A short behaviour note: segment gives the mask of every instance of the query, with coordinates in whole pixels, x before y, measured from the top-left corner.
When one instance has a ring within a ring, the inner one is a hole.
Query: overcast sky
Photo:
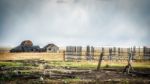
[[[18,45],[24,40],[32,40],[35,45],[40,45],[41,47],[49,43],[54,43],[59,46],[74,45],[81,45],[86,46],[84,45],[103,46],[105,45],[110,46],[130,46],[134,45],[141,46],[145,45],[148,46],[150,45],[150,0],[0,0],[0,46],[5,46],[10,47]]]

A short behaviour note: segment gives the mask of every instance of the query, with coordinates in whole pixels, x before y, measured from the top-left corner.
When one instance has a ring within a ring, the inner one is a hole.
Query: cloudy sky
[[[150,0],[0,0],[0,46],[10,46],[10,47],[18,45],[21,41],[26,40],[32,40],[35,45],[45,46],[48,43],[54,43],[60,46],[73,45],[82,45],[105,46],[130,46],[134,45],[141,46],[145,45],[148,46],[150,45]]]

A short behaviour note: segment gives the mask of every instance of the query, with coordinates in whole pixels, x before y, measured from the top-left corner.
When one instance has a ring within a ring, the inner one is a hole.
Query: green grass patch
[[[96,69],[98,63],[96,62],[91,61],[87,61],[81,62],[83,61],[79,62],[75,61],[70,62],[72,61],[65,61],[67,62],[61,61],[51,61],[53,62],[49,62],[48,65],[58,67],[64,67],[73,68],[73,67],[81,69]],[[126,63],[109,63],[111,64],[106,63],[102,63],[101,67],[104,68],[122,68],[126,66],[128,64]],[[150,64],[146,63],[138,63],[134,62],[136,63],[132,63],[132,67],[137,68],[149,68],[150,70]]]
[[[23,64],[19,62],[0,62],[0,66],[11,66],[16,67],[23,66]]]
[[[95,69],[97,68],[98,62],[94,61],[49,61],[48,64],[49,66],[60,67],[74,68],[83,69]],[[10,66],[17,67],[24,66],[33,67],[33,65],[29,63],[29,64],[26,65],[22,62],[21,61],[17,62],[11,61],[13,62],[0,61],[0,66]],[[126,63],[122,63],[116,62],[112,63],[114,62],[110,63],[102,62],[101,67],[104,68],[122,68],[126,66],[128,64]],[[140,69],[146,68],[150,69],[150,63],[140,62],[133,62],[132,65],[132,67],[137,68],[142,68]]]
[[[51,66],[60,67],[65,67],[72,68],[74,67],[79,68],[83,68],[81,69],[86,68],[92,68],[96,67],[96,64],[94,64],[90,62],[69,62],[71,61],[67,62],[59,61],[55,61],[53,62],[49,62],[50,67]]]

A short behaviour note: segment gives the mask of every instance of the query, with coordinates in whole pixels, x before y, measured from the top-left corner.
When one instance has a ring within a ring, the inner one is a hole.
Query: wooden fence
[[[83,48],[79,49],[82,51],[80,52],[78,52],[77,47],[76,49],[74,45],[72,50],[70,45],[70,50],[67,50],[66,48],[65,55],[65,59],[68,60],[98,60],[98,58],[101,52],[103,52],[103,58],[101,59],[106,60],[127,60],[129,57],[129,52],[131,52],[132,50],[133,56],[132,60],[150,60],[150,48],[145,47],[141,48],[131,47],[133,48],[120,48],[112,47],[110,48],[106,47],[102,47],[96,48],[88,46],[83,50]]]
[[[134,48],[136,47],[130,48],[118,48],[114,47],[110,48],[106,47],[101,47],[97,48],[88,46],[85,48],[83,48],[79,46],[73,46],[73,48],[69,47],[65,48],[67,49],[57,53],[36,53],[32,52],[28,53],[0,53],[0,60],[16,60],[33,59],[50,60],[60,61],[61,59],[61,61],[74,60],[98,60],[100,53],[103,52],[103,58],[101,59],[105,60],[109,60],[111,61],[116,60],[114,61],[123,60],[127,60],[129,57],[129,51],[132,51],[133,52],[133,56],[132,60],[150,60],[150,48],[145,47],[141,48]]]

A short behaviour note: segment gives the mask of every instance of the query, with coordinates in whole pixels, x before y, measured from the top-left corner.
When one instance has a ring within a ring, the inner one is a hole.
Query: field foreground
[[[0,84],[71,84],[77,84],[75,83],[82,84],[96,84],[94,83],[100,84],[98,83],[113,84],[115,83],[120,84],[120,83],[127,84],[135,84],[139,83],[140,84],[149,84],[150,82],[150,75],[146,76],[131,74],[130,75],[124,74],[122,73],[124,66],[128,63],[112,63],[104,62],[102,63],[102,67],[100,71],[96,71],[97,63],[98,62],[92,61],[66,61],[68,62],[60,61],[49,61],[33,59],[31,60],[10,60],[0,61]],[[135,70],[141,72],[150,73],[150,66],[149,62],[133,62],[132,64]]]

